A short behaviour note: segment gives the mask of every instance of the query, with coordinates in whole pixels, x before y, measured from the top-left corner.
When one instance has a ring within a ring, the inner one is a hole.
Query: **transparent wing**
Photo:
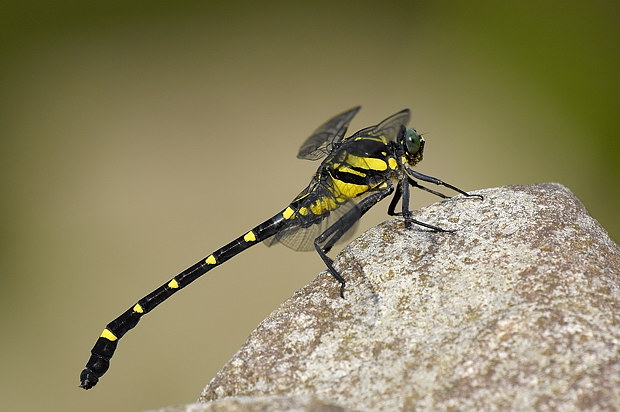
[[[341,221],[342,217],[349,211],[354,208],[359,209],[354,201],[350,200],[343,204],[339,208],[328,213],[315,223],[306,227],[299,225],[292,225],[282,230],[271,238],[265,241],[266,246],[271,246],[276,243],[281,243],[293,250],[300,251],[315,251],[314,240],[328,228],[334,224],[341,225],[344,229],[338,234],[341,236],[335,243],[340,243],[350,238],[357,225],[361,212],[347,215],[347,222]]]
[[[405,109],[387,118],[377,125],[365,128],[358,131],[345,140],[349,140],[356,137],[365,136],[384,136],[391,141],[395,141],[402,128],[407,125],[410,119],[410,109]]]
[[[341,140],[344,136],[350,122],[362,106],[357,106],[332,118],[315,130],[311,136],[304,142],[299,151],[297,157],[301,159],[313,160],[317,160],[323,157],[331,151],[333,145]]]
[[[289,224],[274,236],[263,241],[268,247],[276,243],[281,243],[294,250],[301,251],[307,251],[314,250],[314,240],[328,228],[335,224],[340,226],[341,230],[337,230],[334,235],[340,239],[333,240],[334,236],[324,242],[330,244],[330,249],[333,244],[347,240],[354,231],[357,223],[362,214],[355,199],[350,199],[342,203],[335,209],[320,215],[309,213],[305,215],[300,214],[290,220]],[[298,210],[303,207],[308,208],[319,199],[336,202],[336,200],[328,189],[317,181],[313,181],[296,199],[303,198],[307,200],[300,204]]]

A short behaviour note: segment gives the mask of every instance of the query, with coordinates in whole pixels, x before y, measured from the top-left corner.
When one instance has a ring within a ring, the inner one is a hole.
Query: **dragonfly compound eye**
[[[413,129],[407,128],[405,132],[404,141],[406,156],[410,164],[414,165],[421,161],[422,159],[424,144],[424,138]]]

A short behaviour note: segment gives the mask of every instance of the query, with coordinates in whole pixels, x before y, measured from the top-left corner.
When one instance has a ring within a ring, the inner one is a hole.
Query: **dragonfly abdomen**
[[[133,306],[107,325],[91,350],[91,355],[80,377],[82,388],[88,389],[94,386],[102,375],[108,370],[110,360],[114,353],[119,339],[136,326],[141,318],[174,294],[212,269],[254,245],[275,235],[288,221],[293,216],[289,207],[211,254],[180,273],[161,286],[142,298]]]

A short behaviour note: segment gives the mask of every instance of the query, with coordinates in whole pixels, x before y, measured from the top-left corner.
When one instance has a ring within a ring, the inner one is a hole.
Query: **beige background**
[[[316,254],[296,253],[282,247],[255,247],[202,279],[148,316],[122,341],[109,373],[93,391],[78,390],[78,376],[102,327],[154,287],[284,207],[307,183],[317,164],[294,158],[300,144],[313,129],[334,114],[358,104],[365,106],[352,123],[353,130],[372,124],[405,107],[413,109],[412,125],[427,135],[426,158],[418,169],[468,190],[514,183],[561,182],[574,191],[617,240],[620,233],[619,206],[618,79],[618,2],[527,1],[507,2],[480,1],[343,3],[321,2],[305,5],[188,1],[172,5],[140,1],[85,4],[67,0],[56,2],[3,2],[0,9],[0,136],[2,143],[2,215],[0,391],[4,410],[137,410],[190,402],[263,317],[324,268]],[[364,220],[363,229],[386,219],[386,201]],[[411,202],[417,208],[437,200],[419,191]]]

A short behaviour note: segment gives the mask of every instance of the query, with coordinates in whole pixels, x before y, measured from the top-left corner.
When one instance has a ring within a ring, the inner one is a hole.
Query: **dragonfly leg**
[[[484,200],[482,195],[476,194],[470,194],[460,189],[437,178],[420,173],[410,168],[406,168],[407,173],[413,177],[424,181],[449,188],[465,196],[470,197],[477,197]]]
[[[396,212],[396,208],[398,203],[402,196],[402,191],[400,185],[397,185],[395,193],[392,199],[388,208],[388,215],[393,216],[401,216],[403,212]],[[421,185],[413,179],[407,175],[407,180],[410,185],[428,192],[445,199],[449,198],[449,196]]]
[[[409,201],[410,187],[409,189],[410,182],[406,179],[403,178],[400,183],[399,187],[401,188],[402,196],[401,205],[402,211],[401,213],[405,220],[405,226],[410,229],[414,224],[428,228],[438,232],[455,232],[452,230],[448,230],[426,223],[417,220],[412,218],[412,214],[409,208]]]
[[[359,219],[363,215],[373,206],[381,200],[391,194],[394,189],[390,184],[388,188],[380,192],[373,193],[362,200],[358,205],[347,212],[316,238],[314,242],[315,248],[317,252],[326,265],[330,273],[340,284],[340,296],[344,299],[344,289],[346,282],[344,278],[337,272],[333,265],[333,260],[326,254],[333,246]]]
[[[444,199],[446,199],[450,198],[450,197],[442,193],[426,187],[420,184],[409,176],[407,176],[407,179],[410,185],[412,186],[428,192]]]
[[[388,207],[388,211],[387,212],[389,216],[399,216],[403,214],[400,212],[395,211],[398,203],[402,196],[401,186],[397,184],[394,194],[390,203]]]

